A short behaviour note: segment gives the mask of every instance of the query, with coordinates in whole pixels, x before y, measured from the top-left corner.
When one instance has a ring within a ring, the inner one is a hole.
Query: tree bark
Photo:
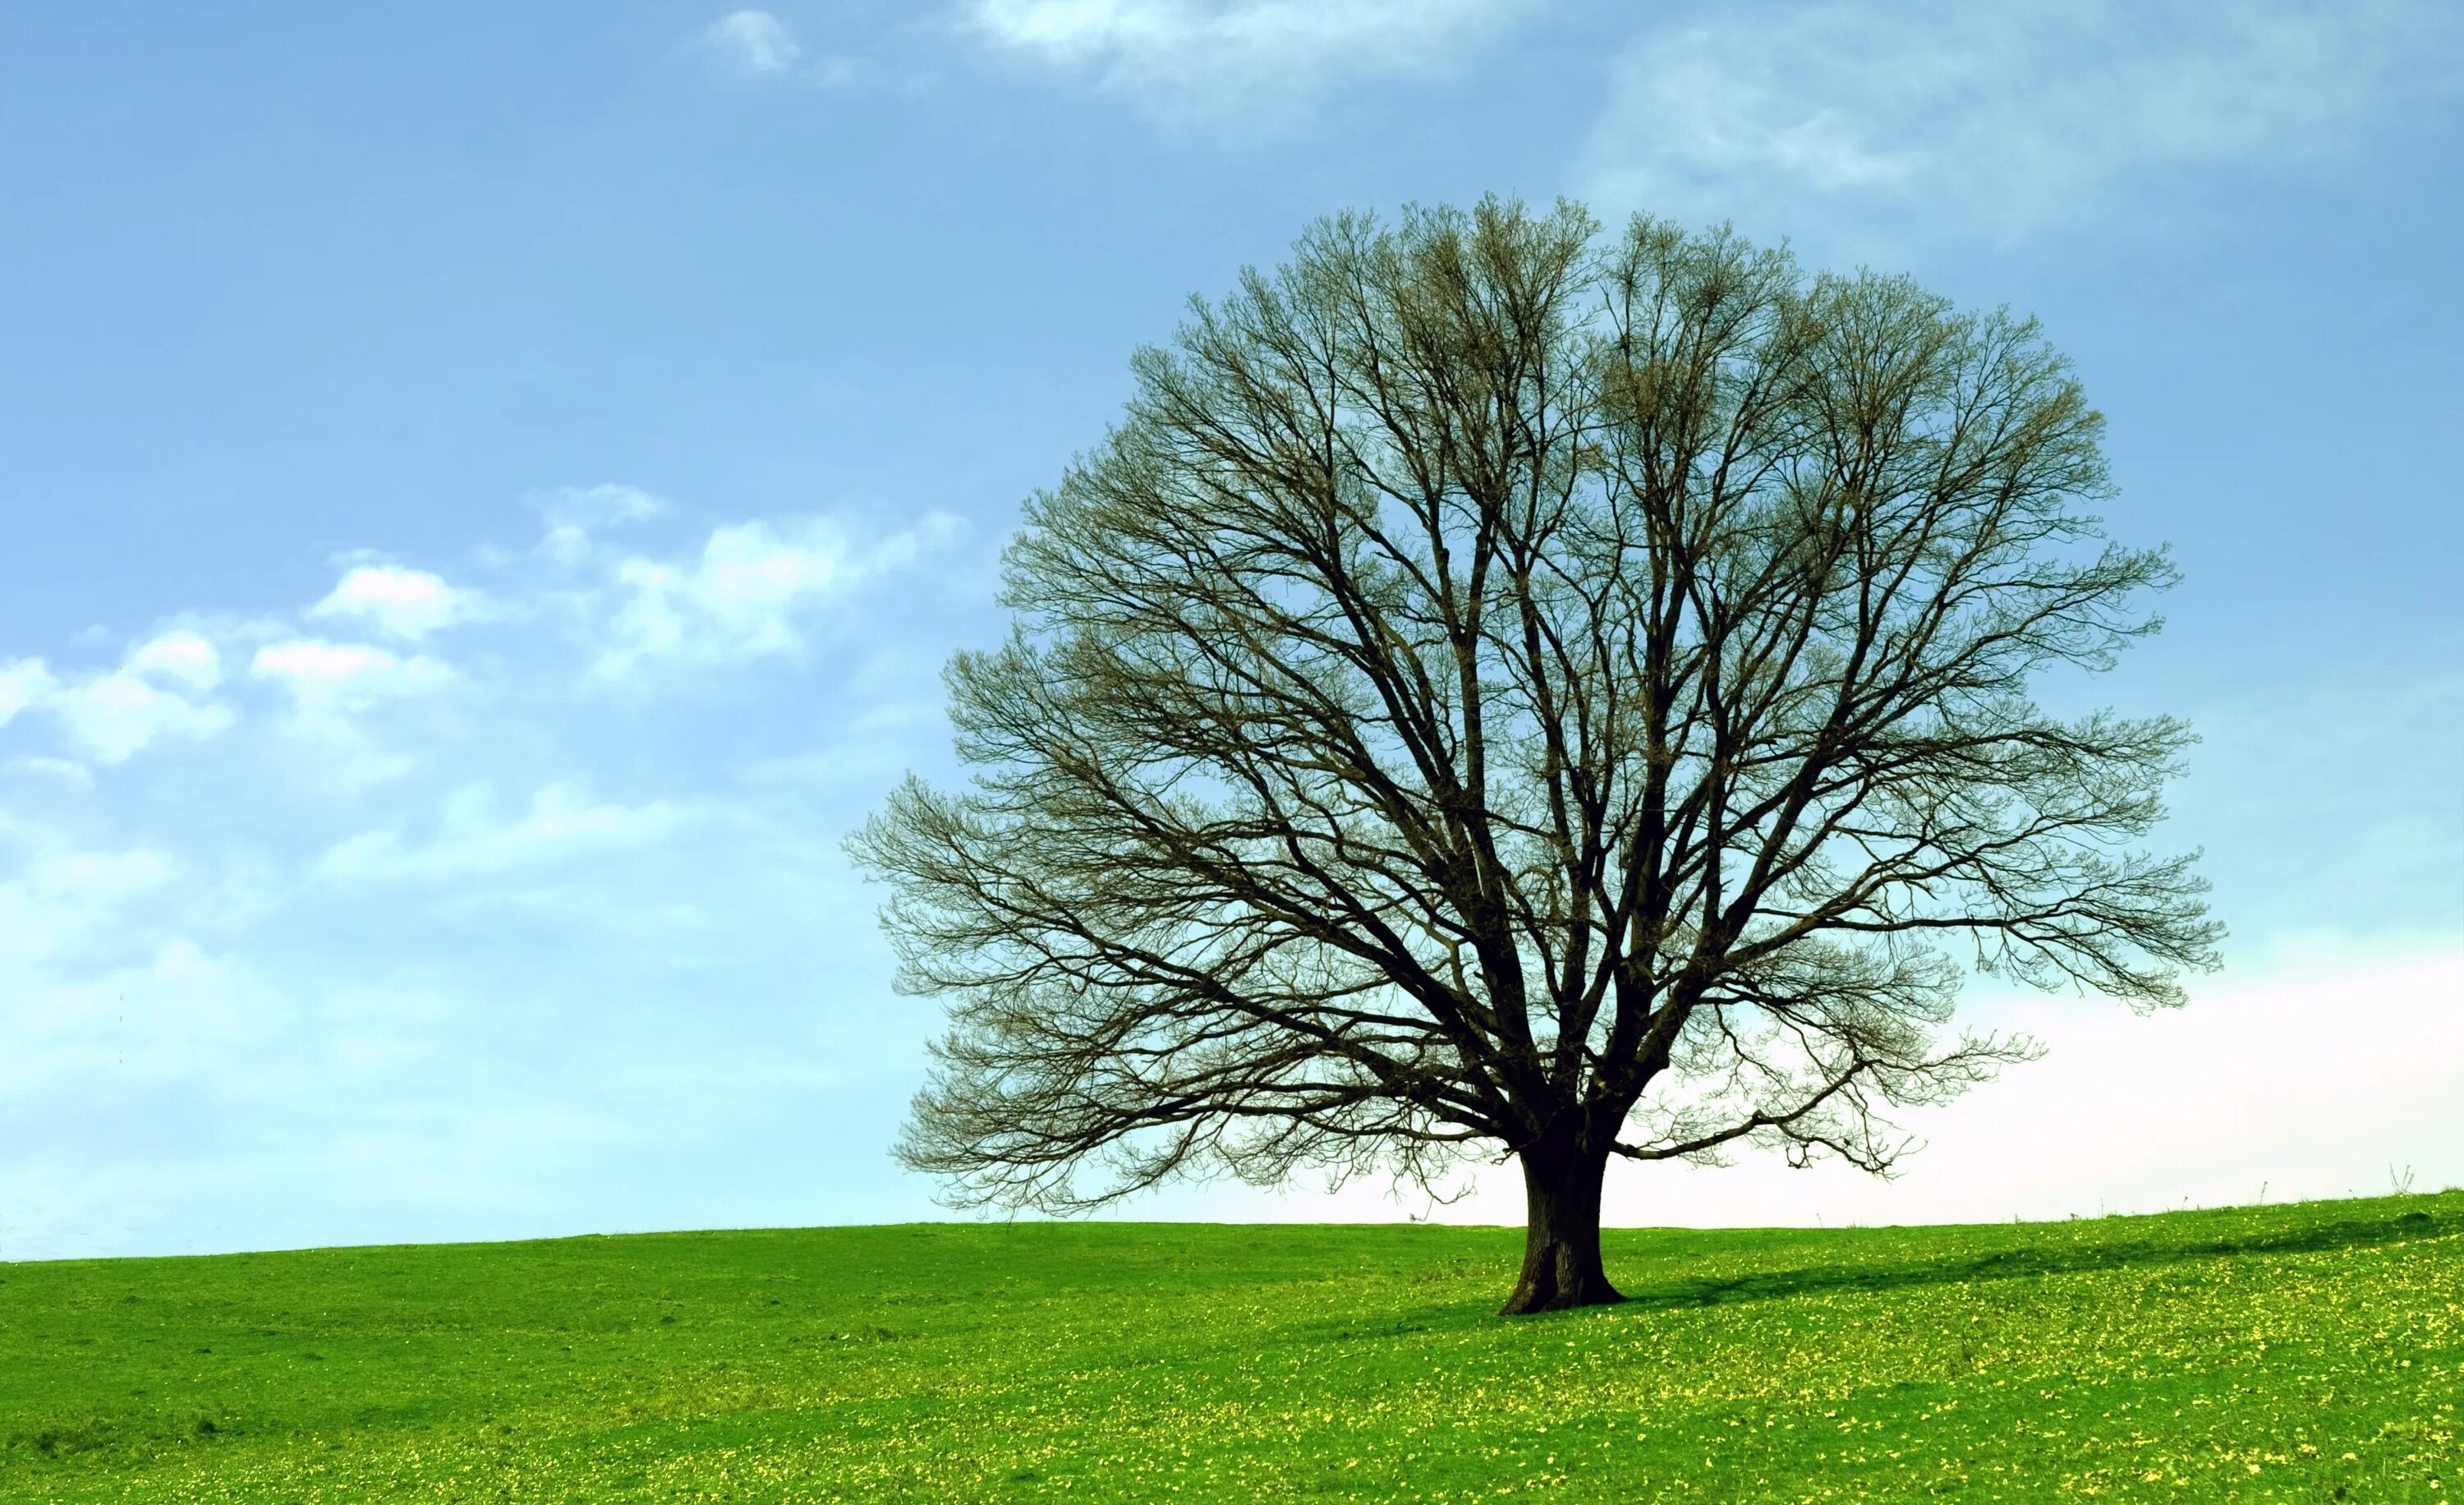
[[[1604,1275],[1599,1235],[1606,1155],[1572,1145],[1545,1141],[1526,1149],[1520,1156],[1527,1190],[1527,1250],[1520,1276],[1502,1315],[1522,1315],[1617,1302],[1624,1299]]]

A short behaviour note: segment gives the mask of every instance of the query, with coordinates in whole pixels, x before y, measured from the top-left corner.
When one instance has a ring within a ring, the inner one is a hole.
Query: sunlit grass
[[[1551,1499],[2050,1498],[2441,1500],[2464,1487],[2464,1193],[2053,1224],[1839,1230],[1613,1232],[1607,1252],[1627,1306],[1526,1320],[1495,1317],[1520,1248],[1517,1231],[1424,1227],[935,1226],[715,1233],[0,1267],[0,1499],[65,1500]]]

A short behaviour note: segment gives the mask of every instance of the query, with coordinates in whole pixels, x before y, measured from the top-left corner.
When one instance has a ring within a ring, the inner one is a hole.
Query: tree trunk
[[[1617,1302],[1623,1299],[1604,1274],[1599,1241],[1601,1200],[1606,1156],[1569,1146],[1544,1143],[1525,1150],[1520,1157],[1527,1188],[1527,1250],[1520,1276],[1502,1315],[1521,1315]]]

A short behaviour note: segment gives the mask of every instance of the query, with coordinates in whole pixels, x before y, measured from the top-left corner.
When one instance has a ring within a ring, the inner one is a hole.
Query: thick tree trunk
[[[1603,1273],[1599,1236],[1605,1156],[1564,1145],[1543,1144],[1525,1150],[1520,1157],[1527,1188],[1527,1250],[1520,1276],[1503,1315],[1519,1315],[1617,1302],[1624,1299]]]

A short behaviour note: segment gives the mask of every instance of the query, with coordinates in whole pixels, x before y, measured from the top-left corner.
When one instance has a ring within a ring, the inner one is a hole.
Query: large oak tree
[[[2032,1051],[2029,1042],[1947,1031],[1963,979],[1976,972],[2167,1006],[2215,941],[2187,859],[2138,851],[2190,734],[2174,719],[2047,713],[2030,692],[2043,670],[2104,668],[2153,622],[2145,598],[2174,576],[2165,553],[2108,542],[2093,510],[2111,496],[2098,414],[2032,321],[1966,312],[1897,277],[1804,275],[1788,255],[1644,218],[1607,232],[1580,207],[1481,206],[1319,222],[1284,265],[1191,312],[1170,347],[1138,351],[1126,416],[1028,509],[1004,568],[1012,639],[947,669],[964,787],[905,784],[850,847],[894,892],[885,914],[909,990],[947,998],[951,1024],[900,1150],[965,1200],[1076,1210],[1194,1171],[1274,1182],[1308,1166],[1441,1184],[1467,1154],[1519,1161],[1528,1193],[1528,1250],[1508,1313],[1614,1301],[1597,1239],[1606,1163],[1710,1156],[1744,1141],[1885,1171],[1904,1146],[1887,1111],[1943,1099]]]

